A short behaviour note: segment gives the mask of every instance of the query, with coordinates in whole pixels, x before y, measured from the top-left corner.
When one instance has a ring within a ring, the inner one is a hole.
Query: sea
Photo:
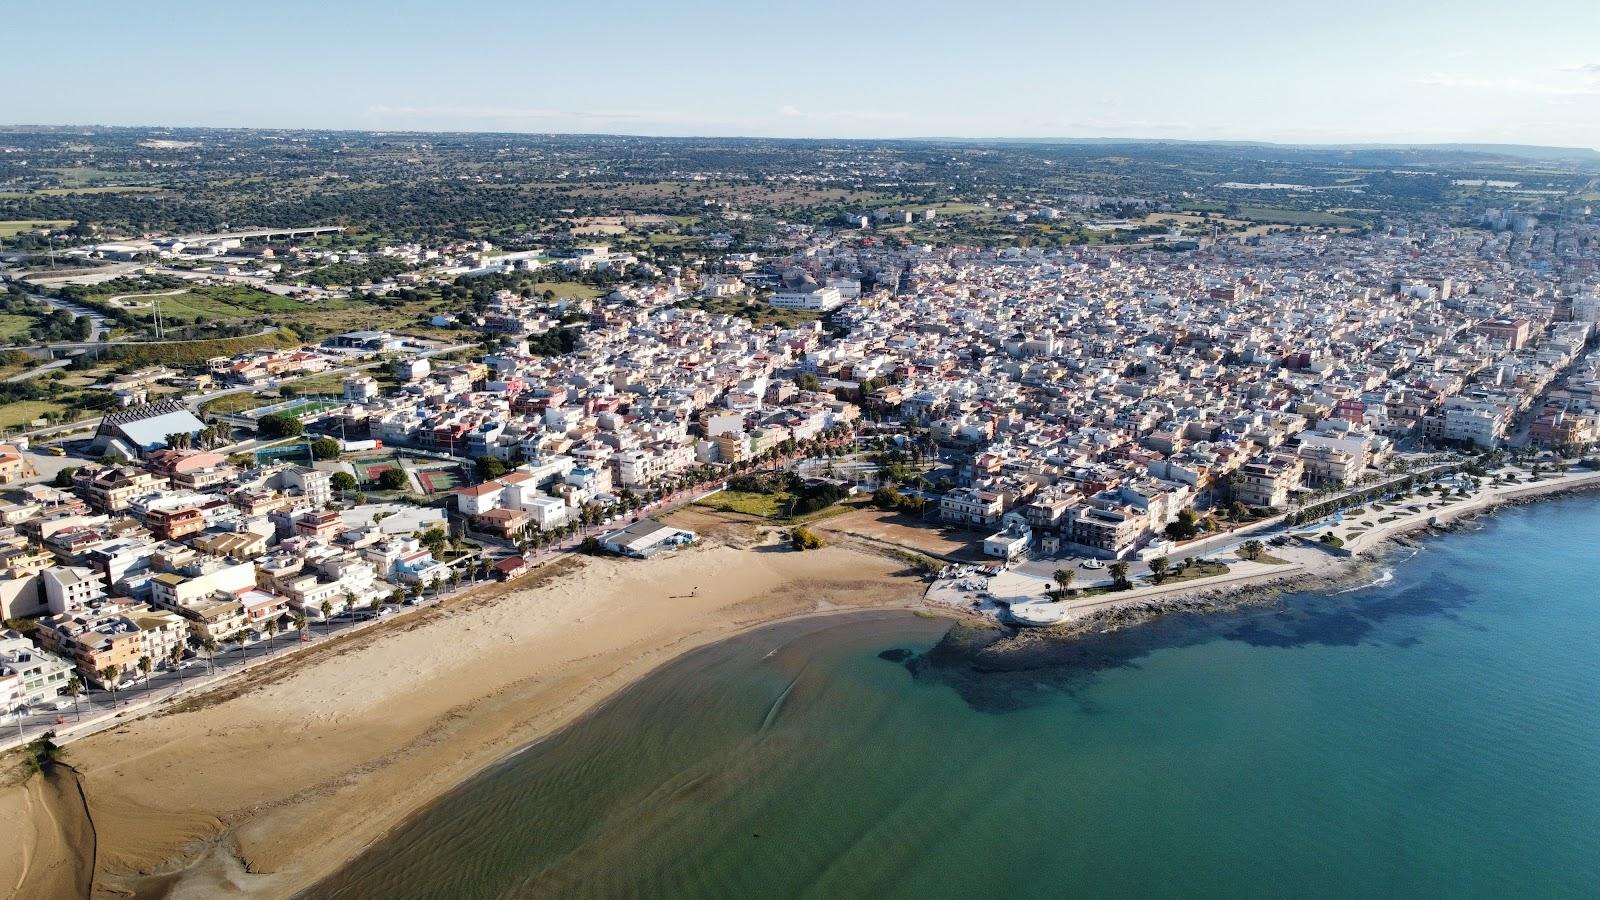
[[[428,808],[305,895],[318,898],[769,897],[1600,897],[1600,497],[1581,495],[1500,511],[1454,533],[1429,536],[1376,560],[1361,581],[1231,612],[1185,615],[1012,656],[983,647],[989,636],[946,620],[896,612],[832,615],[777,624],[686,655],[633,686],[580,722],[502,762]]]

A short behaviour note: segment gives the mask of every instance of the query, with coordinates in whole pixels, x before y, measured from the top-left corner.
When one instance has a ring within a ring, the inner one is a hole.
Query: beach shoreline
[[[584,557],[542,583],[509,586],[367,634],[361,641],[251,674],[68,745],[68,757],[82,780],[88,821],[98,837],[93,861],[30,858],[0,875],[11,896],[43,896],[45,872],[93,869],[95,896],[290,896],[316,883],[450,790],[593,711],[639,678],[695,649],[788,618],[866,609],[914,609],[922,583],[899,561],[837,545],[805,553],[791,551],[774,535],[741,528],[671,556],[644,561]],[[29,805],[21,782],[6,787],[25,813],[25,841],[61,853],[66,844],[32,837],[53,834],[60,811]]]
[[[21,872],[0,872],[11,896],[37,895],[43,874],[92,871],[95,896],[291,896],[317,883],[455,788],[576,722],[638,680],[692,650],[786,619],[872,609],[921,610],[960,619],[987,616],[926,602],[924,581],[881,548],[850,541],[806,553],[789,551],[776,530],[696,510],[685,513],[706,537],[703,545],[657,560],[581,559],[527,585],[503,586],[337,647],[240,678],[69,745],[69,756],[82,789],[87,822],[62,824],[63,812],[22,798],[27,846],[67,853],[61,830],[89,828],[96,836],[93,860],[52,859],[30,852]],[[1028,639],[1068,639],[1084,631],[1126,627],[1166,613],[1230,609],[1267,600],[1286,590],[1320,590],[1351,582],[1372,556],[1409,532],[1454,524],[1500,506],[1600,487],[1600,471],[1485,489],[1439,510],[1425,509],[1367,530],[1340,550],[1308,547],[1322,558],[1318,565],[1097,597],[1093,613],[1067,627],[1027,629]]]
[[[1311,591],[1333,589],[1360,578],[1370,561],[1409,535],[1430,530],[1446,530],[1503,506],[1512,506],[1600,489],[1600,471],[1583,471],[1550,476],[1534,482],[1484,486],[1470,496],[1435,506],[1427,500],[1415,501],[1420,511],[1395,516],[1390,522],[1377,521],[1337,547],[1320,544],[1313,538],[1297,538],[1300,544],[1282,552],[1292,560],[1272,567],[1252,566],[1252,571],[1165,585],[1142,586],[1128,591],[1100,594],[1090,598],[1070,600],[1073,619],[1059,625],[1023,626],[1023,632],[1051,639],[1067,639],[1087,631],[1134,625],[1155,616],[1173,612],[1201,612],[1231,609],[1247,604],[1264,602],[1285,591]],[[1291,529],[1296,534],[1315,535],[1340,529],[1325,522]],[[994,624],[1018,627],[994,616],[960,608],[956,610]],[[952,608],[937,603],[934,608]]]

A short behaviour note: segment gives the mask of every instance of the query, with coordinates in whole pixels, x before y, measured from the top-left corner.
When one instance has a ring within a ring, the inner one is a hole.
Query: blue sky
[[[1291,0],[1144,0],[952,2],[665,0],[601,4],[533,2],[418,2],[130,3],[93,0],[79,3],[15,2],[1,16],[8,52],[0,55],[0,123],[227,126],[820,137],[993,136],[1152,137],[1310,142],[1483,141],[1600,147],[1600,0],[1344,0],[1338,3]]]

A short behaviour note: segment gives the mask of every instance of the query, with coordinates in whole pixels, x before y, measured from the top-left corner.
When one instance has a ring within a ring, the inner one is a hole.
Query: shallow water
[[[1178,616],[1030,656],[1020,671],[975,671],[968,657],[939,642],[948,624],[905,614],[857,614],[781,624],[692,654],[649,677],[588,719],[468,783],[309,893],[313,897],[772,896],[1316,896],[1600,896],[1600,558],[1600,504],[1582,497],[1500,512],[1478,530],[1439,537],[1385,561],[1391,577],[1353,592],[1291,596],[1273,607],[1212,616]]]

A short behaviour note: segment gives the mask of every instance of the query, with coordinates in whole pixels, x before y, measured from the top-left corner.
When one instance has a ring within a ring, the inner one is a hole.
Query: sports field
[[[427,494],[436,494],[446,492],[460,485],[461,481],[458,468],[453,466],[446,468],[423,470],[416,473],[419,481]]]

